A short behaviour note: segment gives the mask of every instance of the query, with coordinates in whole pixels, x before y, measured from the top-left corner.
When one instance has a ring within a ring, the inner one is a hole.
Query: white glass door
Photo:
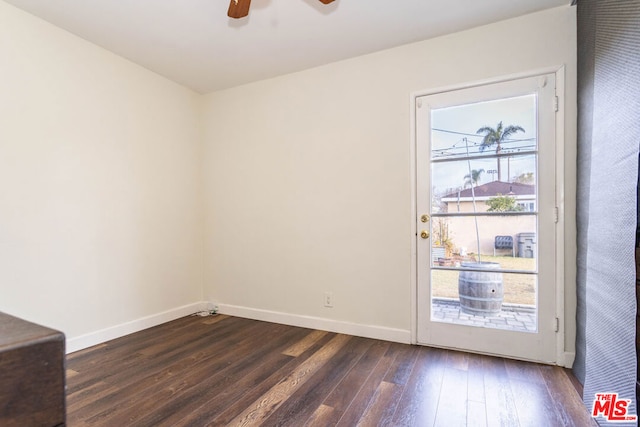
[[[417,338],[419,343],[552,363],[556,357],[555,212],[555,75],[551,74],[423,96],[416,98],[416,166],[418,322]]]

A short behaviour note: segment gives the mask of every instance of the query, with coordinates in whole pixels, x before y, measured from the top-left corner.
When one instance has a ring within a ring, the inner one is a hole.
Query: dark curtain
[[[638,154],[640,139],[640,0],[578,0],[578,210],[577,216],[578,238],[578,296],[576,358],[574,372],[584,385],[584,403],[590,410],[597,393],[618,392],[620,398],[633,399],[630,413],[636,414],[635,388],[637,364],[635,342],[636,325],[635,266],[635,238],[637,219]],[[610,425],[602,418],[598,418],[600,425]],[[611,423],[611,425],[637,425],[633,423]]]

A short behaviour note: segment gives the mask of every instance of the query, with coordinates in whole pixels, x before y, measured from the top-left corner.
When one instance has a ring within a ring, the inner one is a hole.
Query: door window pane
[[[536,108],[536,95],[528,95],[431,110],[431,116],[431,257],[431,320],[523,332],[537,332],[537,230],[538,222]]]

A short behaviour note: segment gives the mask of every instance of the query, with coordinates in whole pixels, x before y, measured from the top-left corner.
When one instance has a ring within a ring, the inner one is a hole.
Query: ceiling
[[[466,29],[553,7],[570,4],[572,0],[337,0],[327,6],[316,0],[252,0],[249,17],[237,20],[226,17],[229,0],[3,0],[200,93],[206,93],[276,76]]]

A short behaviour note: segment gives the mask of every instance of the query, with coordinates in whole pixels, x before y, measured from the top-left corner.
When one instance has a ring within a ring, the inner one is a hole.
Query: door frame
[[[566,353],[565,348],[565,339],[568,320],[565,316],[565,221],[565,107],[565,66],[560,66],[533,70],[521,73],[419,91],[410,94],[410,127],[411,131],[410,150],[411,196],[411,271],[410,275],[411,279],[411,344],[418,344],[417,336],[418,326],[418,284],[417,241],[418,237],[417,222],[417,135],[416,102],[418,97],[498,83],[548,74],[555,74],[556,80],[556,93],[558,100],[556,115],[555,138],[555,167],[556,177],[555,200],[558,211],[555,233],[555,243],[556,257],[555,261],[556,317],[558,321],[558,331],[556,335],[556,365],[571,367],[573,363],[574,353]]]

